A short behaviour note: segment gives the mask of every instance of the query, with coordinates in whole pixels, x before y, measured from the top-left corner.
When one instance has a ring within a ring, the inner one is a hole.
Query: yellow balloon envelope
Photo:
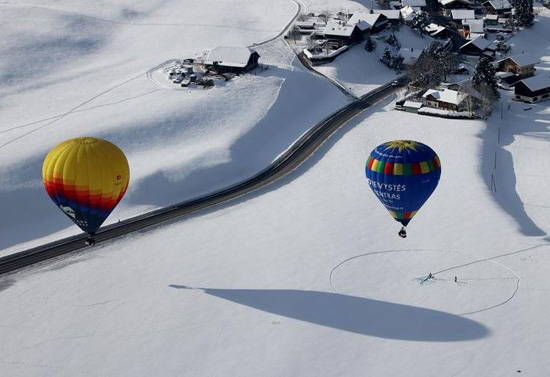
[[[59,144],[51,150],[44,161],[43,168],[43,181],[47,192],[56,205],[77,225],[86,232],[93,235],[120,201],[127,190],[129,179],[129,165],[124,153],[115,145],[105,140],[91,137],[81,137],[68,140]]]

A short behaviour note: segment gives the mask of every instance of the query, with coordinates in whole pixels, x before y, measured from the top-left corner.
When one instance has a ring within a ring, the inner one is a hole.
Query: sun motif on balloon
[[[409,140],[395,140],[383,144],[385,145],[387,151],[387,149],[394,149],[398,148],[398,149],[400,153],[405,149],[410,149],[417,152],[417,148],[420,147],[418,142]]]

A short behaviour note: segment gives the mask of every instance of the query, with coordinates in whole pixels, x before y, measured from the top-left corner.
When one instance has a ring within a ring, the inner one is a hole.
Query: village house
[[[521,101],[525,102],[534,103],[547,100],[550,98],[550,74],[542,74],[524,79],[520,81],[515,85],[514,89],[515,99]]]
[[[463,35],[466,39],[471,40],[475,39],[479,37],[485,37],[484,23],[484,19],[474,19],[472,20],[468,20],[463,22]]]
[[[430,36],[433,38],[441,39],[445,39],[452,38],[453,33],[454,32],[449,29],[443,26],[435,24],[436,23],[430,23],[424,27],[424,31]]]
[[[337,41],[342,45],[349,45],[361,41],[363,38],[363,32],[357,24],[343,24],[338,21],[329,21],[323,31],[323,34],[327,39]],[[365,26],[362,24],[363,28]]]
[[[372,34],[382,30],[387,26],[388,22],[387,18],[385,15],[373,12],[355,12],[352,16],[348,21],[346,25],[351,26],[356,25],[361,31],[365,35],[368,33]]]
[[[384,10],[376,9],[372,11],[376,14],[380,14],[386,17],[388,23],[392,25],[397,25],[401,23],[403,19],[402,20],[401,12],[398,10]]]
[[[403,58],[402,64],[405,68],[406,67],[413,65],[418,59],[422,53],[422,49],[406,48],[400,48],[397,54]]]
[[[472,4],[467,0],[438,0],[439,4],[445,9],[462,9],[467,7]]]
[[[416,13],[416,12],[411,6],[407,6],[400,9],[401,17],[405,24],[410,25],[412,22]]]
[[[512,11],[512,7],[508,0],[488,0],[490,1],[486,1],[482,4],[485,8],[487,13],[491,14],[504,15],[510,15]]]
[[[485,17],[485,24],[490,25],[498,25],[499,23],[499,15],[497,14],[487,14]]]
[[[497,47],[494,43],[489,41],[481,36],[480,36],[475,39],[471,40],[460,47],[459,50],[462,54],[473,56],[481,56],[483,55],[488,56],[494,56]]]
[[[204,61],[205,66],[212,71],[219,73],[231,73],[240,74],[248,72],[256,68],[258,65],[259,54],[254,50],[244,47],[235,47],[219,46],[209,51]]]
[[[468,95],[464,93],[449,89],[438,90],[434,89],[429,89],[422,97],[424,101],[426,106],[434,108],[456,111],[463,109],[463,104],[466,99]]]
[[[508,72],[513,73],[516,78],[516,81],[533,76],[534,76],[535,72],[535,65],[540,62],[539,59],[527,53],[508,57],[499,61],[495,62],[495,68],[500,72]]]
[[[461,26],[464,22],[464,21],[475,20],[475,15],[474,10],[464,9],[455,9],[451,10],[451,17],[453,21],[457,26]]]
[[[401,7],[405,7],[410,6],[413,10],[417,11],[421,10],[426,7],[426,0],[401,0]]]

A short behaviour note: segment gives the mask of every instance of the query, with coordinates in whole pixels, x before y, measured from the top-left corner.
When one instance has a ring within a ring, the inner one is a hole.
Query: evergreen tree
[[[515,10],[515,16],[514,14],[515,21],[518,26],[528,27],[533,25],[534,19],[533,0],[514,0],[513,3]]]
[[[364,47],[366,51],[371,52],[375,50],[376,46],[370,35],[367,35],[366,40],[365,46]]]
[[[491,89],[494,95],[498,97],[497,85],[497,81],[495,76],[496,70],[492,63],[491,58],[485,57],[480,59],[476,65],[472,78],[472,84],[479,90],[482,86],[486,86],[487,88]]]
[[[429,24],[429,18],[427,13],[423,12],[419,12],[414,15],[412,20],[411,23],[411,27],[414,29],[418,29],[422,30],[425,26]]]

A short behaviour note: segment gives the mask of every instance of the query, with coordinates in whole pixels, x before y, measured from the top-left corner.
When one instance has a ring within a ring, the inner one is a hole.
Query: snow
[[[352,26],[361,23],[366,23],[368,27],[366,28],[361,28],[361,30],[366,30],[372,28],[376,23],[379,19],[381,15],[379,13],[359,12],[355,12],[349,20],[347,24],[347,25]]]
[[[329,21],[323,31],[323,34],[327,36],[341,36],[350,37],[352,34],[356,26],[355,24],[349,24],[343,25],[337,21]]]
[[[383,41],[385,35],[381,35],[372,38],[376,43],[376,50],[372,52],[368,52],[364,50],[364,42],[358,45],[353,47],[330,63],[314,67],[316,70],[339,82],[352,93],[356,96],[362,95],[382,84],[388,83],[396,78],[397,74],[382,63],[379,59],[384,50],[385,44]],[[401,45],[415,50],[413,51],[421,51],[429,45],[434,39],[428,38],[421,38],[419,34],[411,30],[407,27],[403,27],[398,31],[394,33]]]
[[[426,98],[431,95],[442,102],[449,103],[456,105],[459,105],[465,99],[465,94],[457,91],[445,88],[447,89],[442,90],[428,89],[422,97]]]
[[[347,123],[300,167],[277,183],[206,211],[109,242],[68,257],[0,278],[0,358],[2,376],[233,376],[458,376],[548,375],[550,369],[548,329],[550,314],[549,238],[549,106],[510,102],[511,93],[504,92],[491,117],[486,121],[434,118],[392,110],[396,99],[392,95]],[[246,75],[210,90],[185,93],[160,88],[143,73],[172,58],[179,58],[220,45],[247,46],[275,36],[296,10],[287,1],[244,2],[229,0],[175,3],[149,1],[106,3],[44,1],[46,8],[1,5],[9,15],[0,27],[5,42],[0,60],[5,73],[0,82],[2,101],[1,144],[20,136],[31,126],[7,130],[50,117],[57,122],[0,148],[0,203],[3,209],[2,243],[17,247],[66,235],[65,219],[47,200],[38,177],[44,153],[58,141],[85,131],[115,140],[129,154],[135,191],[129,192],[116,216],[154,207],[248,175],[270,160],[318,120],[347,102],[333,86],[301,68],[282,41],[256,48],[270,69],[260,76]],[[399,228],[365,183],[364,165],[369,152],[380,143],[395,139],[415,139],[432,146],[442,161],[442,176],[438,188],[408,227],[409,238],[402,240],[395,234]],[[510,41],[540,58],[542,71],[548,69],[550,18],[542,9],[532,30],[523,30]],[[334,61],[335,77],[345,77],[345,68],[366,67],[361,86],[375,85],[384,73],[375,58],[358,46]],[[184,14],[196,14],[186,32],[171,39]],[[354,2],[307,0],[308,6],[345,6]],[[56,40],[50,45],[33,33],[34,27]],[[397,35],[403,46],[418,48],[405,43],[406,35]]]
[[[253,51],[250,48],[242,47],[218,46],[210,51],[206,57],[205,62],[210,64],[216,61],[221,65],[228,65],[236,67],[244,67],[247,65]]]
[[[540,74],[522,80],[520,81],[524,84],[533,92],[541,90],[546,88],[550,88],[550,75],[546,74]]]
[[[510,170],[496,137],[498,113],[488,122],[448,120],[392,111],[394,98],[360,116],[325,144],[308,162],[278,184],[188,219],[129,236],[37,270],[18,274],[3,282],[0,334],[5,341],[0,344],[4,374],[23,376],[69,376],[83,374],[149,376],[156,375],[322,376],[329,375],[364,376],[365,369],[374,375],[447,375],[458,376],[515,374],[517,370],[540,376],[550,372],[549,345],[545,330],[550,309],[547,293],[550,283],[546,269],[550,259],[544,234],[548,231],[548,215],[540,208],[536,225],[546,231],[524,235],[520,209],[507,214],[500,203],[516,204],[520,199],[508,196],[503,184],[510,178],[498,175],[519,173],[545,187],[549,179],[529,160],[540,155],[540,146],[547,142],[533,133],[546,128],[534,121],[549,119],[542,107],[527,126],[512,118],[524,114],[521,109],[512,108],[501,133],[503,145],[510,142],[517,166]],[[367,153],[381,142],[397,138],[410,138],[425,141],[440,155],[444,171],[438,188],[409,227],[409,238],[402,240],[395,235],[398,228],[365,184],[363,168]],[[494,170],[484,163],[496,147],[499,154],[497,173],[498,195],[491,193],[486,181]],[[546,205],[545,196],[533,191],[521,197],[531,205]],[[436,280],[420,283],[428,272],[436,273]],[[516,133],[521,139],[517,147],[510,137]],[[518,151],[525,148],[529,153],[525,160]]]
[[[269,164],[301,134],[347,101],[336,87],[304,69],[289,48],[281,41],[253,47],[261,55],[260,62],[270,67],[266,72],[239,77],[206,91],[184,91],[170,90],[149,79],[148,73],[169,59],[193,57],[219,45],[244,46],[262,42],[276,36],[296,13],[297,5],[287,0],[278,0],[250,5],[242,0],[233,0],[220,4],[214,1],[176,5],[150,1],[134,8],[141,15],[131,20],[123,17],[135,6],[121,2],[99,8],[83,6],[73,12],[71,2],[53,2],[42,7],[1,4],[6,20],[0,27],[0,32],[9,43],[2,45],[0,91],[3,103],[0,119],[0,205],[8,214],[1,219],[0,256],[81,232],[63,217],[45,194],[41,177],[42,162],[49,149],[67,138],[86,135],[108,139],[125,151],[131,166],[130,187],[124,199],[107,220],[107,224],[214,191],[249,177]],[[194,14],[193,21],[175,16],[179,14]],[[264,137],[267,143],[260,144],[254,140]],[[241,13],[231,12],[245,4]],[[17,17],[33,21],[22,24]]]
[[[453,20],[474,20],[475,18],[474,10],[460,9],[455,9],[451,10],[451,15]]]

